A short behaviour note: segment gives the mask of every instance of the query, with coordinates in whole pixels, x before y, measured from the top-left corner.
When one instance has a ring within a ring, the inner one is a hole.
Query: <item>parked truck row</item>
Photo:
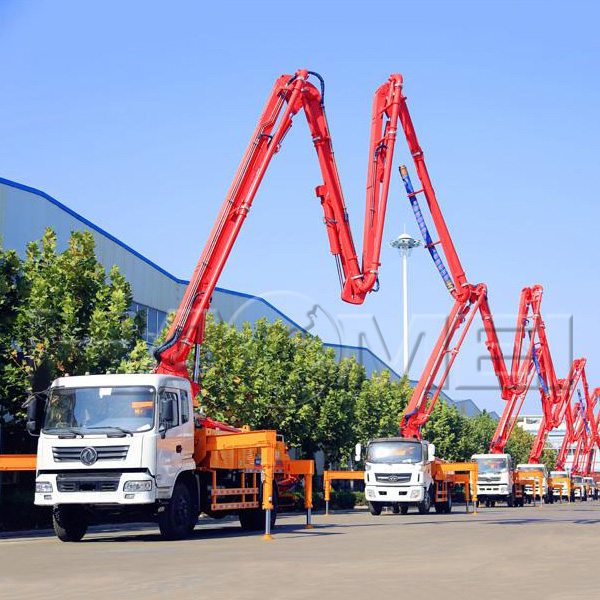
[[[527,287],[522,290],[511,366],[507,367],[492,316],[486,285],[469,283],[439,206],[404,96],[402,75],[394,74],[377,90],[373,101],[362,264],[355,249],[324,107],[325,80],[315,72],[302,69],[277,79],[163,344],[155,350],[157,366],[153,374],[62,377],[32,397],[28,408],[30,432],[40,436],[37,457],[0,457],[0,467],[27,464],[36,470],[35,504],[52,507],[55,531],[62,541],[80,540],[94,516],[126,516],[130,512],[156,521],[166,538],[182,538],[192,530],[200,511],[216,518],[234,513],[246,529],[264,528],[267,539],[276,514],[278,497],[304,480],[308,526],[312,505],[312,460],[292,460],[277,431],[253,431],[212,420],[196,405],[201,385],[201,354],[206,316],[215,287],[273,157],[278,153],[298,111],[305,114],[323,179],[315,191],[323,209],[329,245],[336,262],[344,301],[359,305],[379,284],[380,253],[397,132],[404,132],[420,185],[414,188],[406,165],[400,166],[400,176],[426,247],[454,303],[400,422],[400,437],[371,440],[366,449],[364,480],[370,511],[378,515],[385,506],[404,513],[413,505],[420,512],[451,512],[453,488],[477,472],[474,495],[489,507],[504,501],[510,506],[521,505],[529,498],[551,501],[557,496],[586,499],[595,494],[585,472],[566,477],[549,476],[537,459],[515,469],[505,449],[536,368],[540,381],[546,433],[566,419],[582,456],[590,458],[599,441],[593,406],[598,395],[589,396],[584,376],[585,405],[575,409],[568,403],[583,373],[577,361],[565,385],[557,385],[540,311],[542,286]],[[506,403],[488,454],[475,454],[470,463],[447,463],[436,456],[434,445],[422,439],[422,428],[427,424],[469,328],[478,312],[482,318],[487,348]],[[434,240],[417,198],[424,196],[438,241]],[[310,278],[302,278],[303,285],[310,286]]]

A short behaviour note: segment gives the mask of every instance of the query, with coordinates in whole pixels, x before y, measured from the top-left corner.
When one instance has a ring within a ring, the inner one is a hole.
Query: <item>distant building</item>
[[[98,259],[107,269],[116,264],[132,287],[133,299],[132,310],[136,312],[144,311],[146,315],[146,341],[151,345],[163,327],[168,313],[178,307],[188,282],[176,277],[117,238],[42,191],[0,177],[0,236],[4,247],[14,249],[23,255],[28,242],[41,238],[46,228],[50,227],[56,232],[59,251],[65,249],[71,232],[78,230],[90,231],[94,237]],[[281,319],[291,331],[306,331],[297,323],[263,298],[222,288],[216,288],[210,310],[218,320],[225,320],[240,328],[243,322],[253,322],[260,318],[266,318],[272,322]],[[333,349],[338,359],[352,357],[364,366],[368,375],[387,369],[394,380],[400,380],[401,376],[368,348],[326,343],[327,347]],[[472,400],[454,401],[442,391],[440,398],[450,404],[455,404],[465,416],[474,416],[481,412]]]

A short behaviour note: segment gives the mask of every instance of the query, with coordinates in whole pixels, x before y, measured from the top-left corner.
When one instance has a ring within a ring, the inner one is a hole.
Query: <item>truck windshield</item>
[[[422,445],[417,442],[390,441],[388,442],[376,442],[369,444],[367,451],[366,461],[374,463],[418,463],[422,461]]]
[[[156,392],[152,386],[121,386],[117,387],[107,387],[63,388],[52,390],[48,403],[44,427],[44,432],[57,433],[63,430],[80,433],[101,433],[113,429],[132,433],[151,429],[154,423],[155,402]]]
[[[492,458],[476,458],[476,462],[478,463],[478,473],[494,473],[503,471],[508,469],[507,458],[498,458],[494,457]]]
[[[583,482],[582,477],[580,476],[573,476],[573,483],[580,484]]]
[[[537,471],[544,472],[544,466],[528,465],[526,466],[519,466],[518,469],[520,471]]]

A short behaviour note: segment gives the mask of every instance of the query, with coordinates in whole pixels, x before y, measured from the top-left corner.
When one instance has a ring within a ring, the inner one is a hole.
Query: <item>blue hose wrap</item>
[[[402,178],[414,214],[422,236],[426,246],[448,290],[453,291],[455,286],[433,242],[414,191],[410,177],[407,172]]]
[[[545,381],[542,375],[540,366],[538,361],[537,354],[535,346],[533,346],[532,351],[532,356],[533,360],[540,382],[545,394],[548,395],[549,391]]]

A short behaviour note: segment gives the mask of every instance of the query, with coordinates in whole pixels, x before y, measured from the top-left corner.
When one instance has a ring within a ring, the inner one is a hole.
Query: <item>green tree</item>
[[[224,420],[236,426],[247,425],[254,429],[275,429],[282,433],[290,446],[300,448],[304,456],[310,456],[319,449],[324,452],[329,463],[336,464],[350,456],[355,440],[353,421],[354,407],[365,380],[364,368],[353,359],[345,359],[338,362],[333,351],[324,347],[319,338],[303,334],[292,335],[282,321],[271,323],[262,318],[252,325],[246,322],[240,330],[223,322],[216,323],[209,314],[201,357],[202,373],[200,401],[203,409],[213,417]]]
[[[444,459],[452,462],[466,460],[464,442],[467,429],[467,419],[461,415],[455,406],[450,406],[445,401],[441,401],[436,404],[428,422],[423,429],[424,438],[436,445],[436,454]]]
[[[18,310],[26,295],[28,287],[24,278],[21,266],[21,261],[16,252],[0,248],[0,425],[12,422],[13,418],[11,411],[15,411],[15,406],[20,409],[19,400],[21,403],[25,399],[27,391],[27,382],[25,377],[14,370],[13,363],[16,352],[14,340],[14,333]],[[19,399],[16,404],[13,399]]]
[[[48,228],[41,241],[29,243],[24,261],[18,261],[14,254],[4,252],[1,258],[2,278],[0,285],[8,288],[13,297],[18,297],[17,306],[10,298],[0,309],[7,311],[9,317],[1,326],[10,330],[2,333],[7,341],[2,346],[3,379],[2,392],[8,387],[14,391],[3,397],[3,414],[13,416],[15,425],[22,426],[24,391],[43,391],[57,376],[114,371],[123,367],[124,362],[134,360],[131,354],[135,349],[137,360],[141,359],[141,327],[139,321],[128,313],[132,300],[130,287],[116,266],[110,269],[108,281],[104,269],[95,256],[94,239],[90,232],[72,232],[67,249],[59,253],[56,249],[56,234]]]
[[[379,373],[373,373],[370,379],[364,381],[356,402],[354,416],[354,434],[355,442],[359,442],[364,445],[372,438],[397,436],[399,432],[400,420],[411,393],[410,385],[407,378],[403,378],[400,382],[393,381],[389,370],[384,370]]]

